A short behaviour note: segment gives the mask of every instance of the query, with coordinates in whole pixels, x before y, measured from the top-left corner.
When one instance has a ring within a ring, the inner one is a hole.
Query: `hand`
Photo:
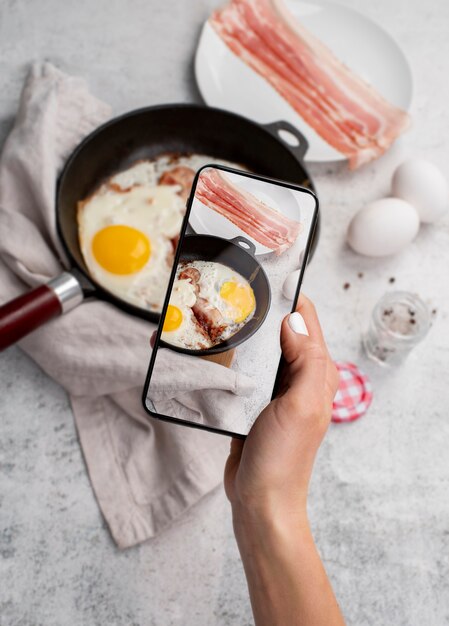
[[[256,626],[296,625],[307,626],[344,626],[344,620],[313,539],[307,516],[307,494],[315,456],[329,424],[334,396],[338,386],[338,373],[328,353],[314,307],[308,299],[301,295],[298,304],[297,311],[283,320],[281,331],[281,344],[285,365],[283,369],[279,395],[262,411],[245,441],[233,440],[225,471],[225,490],[232,504],[234,528],[246,575]]]
[[[283,370],[279,395],[264,409],[254,424],[246,440],[233,439],[225,471],[225,489],[235,514],[241,512],[248,517],[262,515],[271,519],[274,513],[294,517],[296,521],[307,523],[306,501],[309,483],[316,454],[330,422],[333,399],[338,387],[338,372],[329,355],[314,306],[305,296],[301,295],[298,302],[297,312],[283,320],[281,331],[281,346],[285,364]],[[291,329],[289,318],[292,324],[299,321],[299,334]]]

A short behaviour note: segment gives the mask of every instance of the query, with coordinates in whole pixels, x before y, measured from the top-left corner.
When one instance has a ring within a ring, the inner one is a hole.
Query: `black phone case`
[[[172,423],[199,429],[240,439],[246,439],[247,435],[216,428],[160,414],[150,409],[147,404],[148,390],[162,331],[162,320],[164,320],[181,252],[182,244],[185,235],[194,198],[198,179],[202,171],[210,167],[237,174],[292,189],[298,190],[313,196],[315,200],[315,209],[309,233],[295,295],[290,313],[295,311],[314,233],[316,227],[319,209],[318,198],[311,190],[298,185],[246,172],[225,166],[211,163],[205,165],[199,169],[195,176],[189,198],[186,204],[186,213],[183,219],[179,240],[161,315],[151,356],[142,396],[142,402],[145,412],[151,417]],[[271,399],[275,397],[278,389],[284,360],[281,356],[275,377]]]

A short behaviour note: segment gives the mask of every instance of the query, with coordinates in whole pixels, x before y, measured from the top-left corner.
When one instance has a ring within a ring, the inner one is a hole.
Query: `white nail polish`
[[[302,316],[299,312],[295,312],[289,315],[288,322],[290,327],[295,333],[308,336],[309,334],[304,320]]]

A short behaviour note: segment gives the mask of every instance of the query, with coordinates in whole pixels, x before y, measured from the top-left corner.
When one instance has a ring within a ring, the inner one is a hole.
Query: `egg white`
[[[135,185],[148,185],[153,188],[157,185],[159,176],[156,169],[156,163],[153,161],[143,160],[135,163],[133,166],[114,175],[109,179],[109,183],[117,186],[124,190],[128,189]]]
[[[154,186],[138,185],[125,192],[121,192],[106,186],[88,199],[80,208],[78,213],[79,235],[81,250],[87,266],[94,280],[119,297],[141,308],[152,310],[161,310],[171,270],[173,251],[171,239],[178,235],[181,227],[184,211],[184,203],[173,186]],[[92,242],[97,232],[108,226],[118,224],[126,225],[136,229],[145,235],[150,242],[151,252],[149,259],[143,268],[136,273],[121,275],[113,274],[100,265],[92,250]]]
[[[197,298],[193,285],[186,279],[181,280],[177,279],[174,283],[170,296],[170,304],[177,307],[182,312],[182,320],[181,325],[177,329],[169,331],[162,331],[161,338],[165,341],[171,344],[190,349],[201,349],[201,347],[208,347],[208,339],[201,330],[192,311],[191,307],[195,304]],[[179,268],[177,273],[179,276]]]

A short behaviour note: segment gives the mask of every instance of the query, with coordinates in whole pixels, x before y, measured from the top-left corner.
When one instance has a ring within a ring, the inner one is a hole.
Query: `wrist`
[[[252,600],[263,590],[264,597],[265,617],[255,621],[260,624],[277,623],[273,617],[282,611],[281,606],[286,599],[296,597],[296,582],[298,571],[306,567],[316,550],[308,519],[305,512],[277,510],[253,510],[249,511],[247,507],[233,506],[233,521],[235,536],[248,582]],[[282,580],[280,590],[278,584]],[[281,623],[293,623],[284,621]]]
[[[260,538],[265,542],[272,540],[277,543],[284,538],[301,537],[311,535],[306,505],[296,505],[282,506],[275,502],[269,503],[253,505],[241,503],[232,503],[232,509],[234,530],[238,543],[250,540],[256,541]]]

